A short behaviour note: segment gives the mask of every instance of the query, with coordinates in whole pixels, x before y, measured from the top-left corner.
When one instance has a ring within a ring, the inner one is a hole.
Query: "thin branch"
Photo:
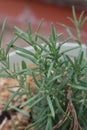
[[[58,123],[53,128],[52,130],[55,130],[56,128],[59,128],[60,126],[63,125],[64,122],[68,119],[68,117],[71,114],[72,118],[71,124],[69,130],[82,130],[82,129],[78,121],[76,111],[74,106],[72,102],[72,98],[71,98],[71,91],[70,88],[67,85],[65,89],[66,89],[66,96],[67,96],[67,108],[66,108],[66,115],[63,115],[62,119],[60,121],[58,121]],[[67,115],[67,116],[66,116]]]

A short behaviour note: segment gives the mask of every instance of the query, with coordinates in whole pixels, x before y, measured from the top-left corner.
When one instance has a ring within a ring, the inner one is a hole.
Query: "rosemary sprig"
[[[18,89],[15,91],[10,90],[12,94],[5,105],[4,110],[14,109],[15,110],[26,116],[27,112],[31,111],[32,115],[33,122],[24,129],[27,130],[34,127],[35,130],[52,130],[56,129],[67,130],[86,130],[87,128],[87,119],[86,121],[87,113],[86,115],[87,107],[87,60],[84,56],[84,51],[82,47],[82,41],[80,38],[81,30],[83,25],[86,21],[86,18],[83,19],[83,16],[84,12],[82,12],[78,20],[77,19],[74,7],[73,8],[73,19],[69,18],[70,21],[74,24],[78,37],[75,37],[71,31],[71,27],[70,27],[66,25],[61,25],[63,26],[67,29],[70,36],[66,39],[65,40],[60,42],[60,37],[64,35],[62,34],[57,34],[56,29],[53,23],[51,25],[51,32],[47,39],[39,33],[39,30],[42,23],[41,21],[39,25],[37,28],[33,34],[33,32],[30,23],[29,23],[28,27],[28,31],[26,32],[17,27],[15,27],[16,31],[15,36],[8,45],[6,51],[5,50],[1,48],[0,55],[0,61],[3,65],[5,67],[0,68],[0,76],[6,77],[10,77],[17,80],[18,81],[18,85],[13,87]],[[25,60],[21,62],[21,67],[17,68],[15,65],[13,70],[10,69],[9,54],[11,48],[15,49],[17,51],[17,55],[18,55],[25,58]],[[17,39],[21,39],[25,41],[26,43],[32,47],[32,50],[27,50],[26,48],[18,47],[18,46],[14,44]],[[72,40],[77,43],[75,47],[74,48],[64,49],[62,51],[62,47],[70,40]],[[34,68],[28,68],[28,65],[26,63],[26,59],[30,59],[28,60],[31,61],[34,66]],[[23,102],[17,106],[18,101],[24,96],[26,96],[26,101]],[[72,53],[72,50],[77,51],[78,47],[79,48],[79,52],[75,57],[74,54],[70,55],[68,54]],[[12,101],[17,95],[18,99],[14,104],[14,106],[11,105]],[[28,107],[27,111],[21,110],[26,106]],[[27,76],[32,78],[28,82],[27,80]],[[41,44],[40,42],[41,41],[45,44]],[[31,86],[31,81],[33,84],[33,86]]]

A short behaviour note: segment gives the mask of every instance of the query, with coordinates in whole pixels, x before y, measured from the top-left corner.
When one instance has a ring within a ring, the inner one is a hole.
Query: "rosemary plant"
[[[87,130],[87,60],[84,56],[84,51],[82,48],[82,41],[80,37],[81,31],[82,28],[87,19],[87,17],[83,18],[83,16],[84,12],[83,11],[78,19],[76,16],[75,10],[73,7],[73,19],[69,18],[69,19],[75,26],[74,30],[78,33],[76,38],[72,32],[72,28],[66,25],[62,24],[61,25],[66,28],[69,34],[69,37],[63,41],[60,42],[60,39],[63,34],[58,34],[57,35],[55,26],[51,23],[51,32],[47,39],[43,37],[43,36],[39,34],[39,30],[42,23],[42,20],[33,34],[33,32],[30,23],[28,25],[27,32],[25,32],[19,28],[15,27],[16,31],[15,36],[8,45],[6,50],[0,46],[0,61],[2,65],[0,69],[0,76],[3,77],[12,78],[17,80],[18,82],[18,86],[13,86],[14,88],[18,88],[14,91],[11,90],[11,96],[8,100],[8,101],[4,106],[4,110],[14,109],[15,110],[19,112],[25,116],[30,117],[29,112],[31,112],[32,116],[32,123],[26,126],[25,130],[29,130],[29,129],[33,128],[36,130]],[[10,65],[9,60],[10,59],[9,54],[11,48],[15,49],[17,52],[17,54],[26,59],[29,59],[32,63],[34,67],[29,68],[25,60],[21,62],[21,67],[17,68],[16,64],[14,64],[13,70],[10,69]],[[27,45],[28,45],[32,47],[33,51],[20,47],[14,44],[17,39],[21,39],[25,41]],[[74,40],[72,41],[78,44],[76,46],[69,49],[62,50],[62,48],[69,40]],[[79,51],[77,56],[71,56],[66,52],[71,52],[72,54],[72,50],[77,50],[79,47]],[[26,101],[23,102],[17,106],[18,101],[24,96],[26,96]],[[2,27],[2,31],[0,37],[2,40],[3,29],[5,26],[5,22],[4,22]],[[18,97],[14,104],[13,106],[12,101],[16,96]],[[27,76],[33,77],[30,79],[32,80],[27,81]],[[27,106],[27,110],[25,112],[22,108],[24,107]],[[33,86],[31,86],[31,82],[33,82]],[[41,40],[43,43],[45,44],[41,44]]]

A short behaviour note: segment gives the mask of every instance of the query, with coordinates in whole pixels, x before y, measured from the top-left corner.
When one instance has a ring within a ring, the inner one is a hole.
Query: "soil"
[[[29,125],[29,121],[30,122],[28,117],[26,117],[19,113],[15,111],[3,111],[3,105],[9,98],[11,94],[9,90],[7,89],[9,89],[8,86],[16,85],[18,84],[17,81],[16,81],[12,79],[8,79],[0,78],[0,130],[16,130],[17,127],[17,130],[24,130],[25,126]],[[22,97],[24,98],[20,99],[20,102],[24,101],[26,98],[27,97]],[[13,103],[16,99],[14,97]],[[26,109],[25,107],[24,109]],[[31,130],[33,130],[32,128]]]

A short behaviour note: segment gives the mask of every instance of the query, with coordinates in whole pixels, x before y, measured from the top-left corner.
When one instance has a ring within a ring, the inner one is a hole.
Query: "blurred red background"
[[[7,17],[7,27],[11,32],[11,30],[15,24],[16,25],[22,28],[22,29],[26,29],[27,24],[30,20],[33,29],[37,26],[41,19],[44,18],[44,22],[42,27],[41,29],[41,33],[44,33],[42,34],[47,35],[49,33],[50,29],[50,23],[53,22],[56,26],[58,32],[66,31],[62,28],[56,25],[57,22],[59,22],[70,25],[72,26],[72,25],[67,18],[67,16],[72,17],[72,10],[71,6],[61,6],[57,4],[48,2],[49,3],[44,2],[40,0],[0,0],[0,14],[1,18],[0,23]],[[85,43],[87,42],[86,37],[87,27],[87,23],[86,23],[83,29],[83,38]],[[77,16],[79,16],[82,10],[77,8],[76,9]],[[85,16],[87,15],[87,11],[85,11]],[[11,36],[11,33],[10,34]]]

